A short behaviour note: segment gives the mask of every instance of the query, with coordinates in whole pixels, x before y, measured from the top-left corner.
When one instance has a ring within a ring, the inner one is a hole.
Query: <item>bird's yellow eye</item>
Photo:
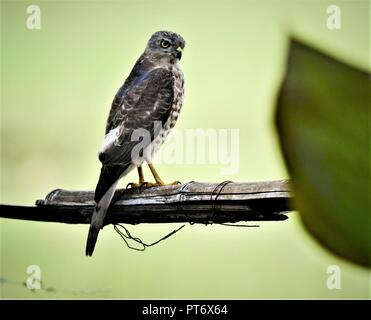
[[[170,44],[168,41],[164,40],[162,40],[160,44],[162,48],[168,48]]]

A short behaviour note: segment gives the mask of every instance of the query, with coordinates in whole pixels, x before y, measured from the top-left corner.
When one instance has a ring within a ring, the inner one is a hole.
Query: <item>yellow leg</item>
[[[144,183],[144,179],[143,170],[141,166],[137,167],[137,168],[139,179],[139,185],[142,185]]]
[[[153,165],[149,163],[148,165],[155,180],[155,182],[145,182],[144,177],[143,170],[141,166],[137,167],[139,179],[139,183],[128,183],[127,187],[140,189],[144,187],[164,186],[167,185],[177,185],[181,183],[178,181],[173,182],[168,184],[164,183],[155,169]]]
[[[165,185],[165,184],[160,177],[154,167],[151,163],[148,163],[148,165],[154,178],[155,178],[156,184],[161,185],[159,186],[164,185]]]
[[[155,178],[156,183],[152,185],[157,186],[173,185],[177,185],[181,183],[179,181],[175,181],[167,184],[162,181],[164,180],[162,180],[157,172],[154,167],[153,164],[149,163],[148,164],[148,165],[154,178]]]
[[[127,185],[127,187],[134,188],[140,188],[145,184],[143,170],[141,166],[137,167],[137,168],[139,179],[139,183],[132,182]]]

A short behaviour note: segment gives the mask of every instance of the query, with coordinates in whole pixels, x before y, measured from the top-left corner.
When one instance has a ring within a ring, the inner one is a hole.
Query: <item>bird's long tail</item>
[[[94,199],[96,203],[93,213],[89,230],[86,247],[86,255],[90,257],[93,253],[97,239],[99,231],[103,227],[104,219],[113,197],[117,183],[122,174],[129,168],[129,165],[103,165],[101,171],[98,183],[96,187]]]
[[[100,229],[103,227],[103,223],[109,206],[113,197],[117,183],[117,180],[107,191],[99,201],[96,205],[93,212],[90,226],[86,246],[86,256],[92,256],[95,246]]]

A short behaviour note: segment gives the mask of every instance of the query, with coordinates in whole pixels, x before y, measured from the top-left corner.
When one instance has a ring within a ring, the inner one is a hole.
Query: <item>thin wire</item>
[[[240,224],[224,223],[217,223],[224,226],[239,227],[260,227],[260,225],[250,225]]]
[[[211,196],[212,206],[212,219],[214,223],[215,217],[217,211],[217,209],[216,205],[218,197],[223,193],[221,193],[225,186],[229,184],[229,183],[233,183],[233,181],[223,181],[215,187],[213,191]],[[259,225],[248,225],[240,224],[222,223],[217,223],[217,224],[225,226],[240,227],[259,227]],[[220,188],[217,193],[215,193],[216,191],[219,187],[221,187]],[[213,196],[216,194],[215,198],[213,200]]]
[[[171,232],[165,236],[158,240],[152,243],[148,244],[144,242],[138,237],[133,237],[130,233],[128,229],[124,226],[120,224],[114,224],[114,229],[120,236],[124,241],[126,244],[128,248],[138,251],[145,251],[146,248],[153,246],[166,239],[173,235],[182,229],[185,225],[183,225],[177,229]],[[134,247],[129,244],[128,240],[132,240],[142,246],[142,248],[140,248]],[[119,227],[123,229],[124,231],[119,230]]]
[[[193,183],[196,181],[188,181],[190,182],[185,183],[179,191],[178,193],[183,193],[185,189]]]
[[[152,243],[148,244],[144,242],[138,237],[133,237],[130,232],[126,227],[121,224],[114,224],[113,226],[115,231],[117,232],[124,241],[128,248],[138,251],[145,251],[146,248],[153,246],[166,239],[173,235],[182,229],[186,225],[183,225],[160,239]],[[211,223],[215,223],[215,216],[216,216],[217,209],[216,205],[218,198],[221,194],[222,191],[226,185],[234,181],[223,181],[216,186],[212,192],[210,201],[212,202],[212,214]],[[248,225],[225,223],[216,223],[217,224],[225,226],[240,227],[259,227],[259,225]],[[195,181],[190,181],[182,186],[182,188],[178,191],[181,195],[187,187]],[[143,247],[139,247],[141,248],[131,246],[128,240],[132,240]],[[196,223],[191,220],[190,225],[194,225]],[[122,232],[120,228],[124,230]],[[213,195],[215,197],[213,200]]]
[[[213,223],[215,221],[216,211],[216,206],[217,200],[222,191],[227,184],[234,182],[232,181],[224,181],[220,183],[214,188],[214,189],[211,195],[210,201],[212,202],[212,219]],[[216,194],[216,192],[219,187],[221,187],[220,188]],[[214,199],[213,198],[214,195],[216,195]]]
[[[181,230],[185,225],[183,225],[177,229],[171,232],[165,236],[158,240],[150,244],[147,244],[142,241],[139,237],[133,237],[129,231],[126,227],[120,224],[114,224],[113,226],[115,231],[117,232],[124,241],[128,248],[138,251],[145,251],[146,248],[153,246],[166,239],[173,235],[177,232]],[[195,181],[190,181],[182,186],[178,193],[182,194],[185,189]],[[130,245],[129,240],[132,240],[137,243],[141,245],[143,247],[138,248]],[[129,183],[126,188],[127,190],[129,186]],[[122,232],[120,228],[124,230]]]

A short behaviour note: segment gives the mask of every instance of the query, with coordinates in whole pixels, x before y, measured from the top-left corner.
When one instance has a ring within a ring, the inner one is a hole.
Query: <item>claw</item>
[[[148,188],[151,187],[156,187],[163,186],[164,184],[156,182],[143,182],[142,187]]]
[[[179,185],[182,183],[179,181],[175,181],[170,183],[156,182],[145,182],[147,181],[140,183],[136,183],[132,182],[127,184],[126,189],[137,189],[141,190],[144,188],[157,187],[175,185]]]
[[[170,183],[158,182],[144,182],[144,187],[156,187],[165,186],[178,185],[182,183],[179,181],[175,181]]]
[[[141,184],[132,182],[130,183],[128,183],[126,187],[126,189],[136,189],[141,187]]]
[[[143,181],[145,182],[137,183],[132,182],[127,185],[126,189],[137,189],[142,190],[143,188],[156,187],[164,185],[159,183],[153,182],[149,182]]]

